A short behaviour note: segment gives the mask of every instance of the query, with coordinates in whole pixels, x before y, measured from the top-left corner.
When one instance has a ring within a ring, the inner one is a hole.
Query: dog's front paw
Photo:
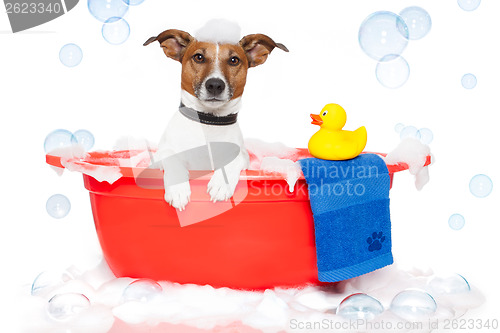
[[[225,177],[220,168],[214,174],[208,184],[207,188],[207,192],[210,196],[212,202],[221,201],[227,200],[232,197],[235,189],[236,184],[232,185],[230,181],[228,181],[227,176]]]
[[[183,211],[190,200],[191,191],[190,187],[189,182],[184,182],[182,183],[176,184],[165,188],[165,201],[175,208]]]

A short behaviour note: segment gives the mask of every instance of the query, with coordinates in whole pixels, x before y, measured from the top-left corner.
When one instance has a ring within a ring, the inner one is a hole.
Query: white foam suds
[[[241,29],[239,25],[235,22],[224,19],[214,19],[209,21],[195,33],[195,38],[199,41],[216,43],[223,44],[238,44],[240,39]]]
[[[132,326],[134,332],[152,332],[151,327],[163,323],[187,326],[207,330],[230,326],[237,322],[244,326],[266,332],[294,332],[293,323],[303,323],[327,320],[333,323],[341,323],[347,320],[335,313],[342,300],[355,293],[365,293],[377,299],[383,306],[385,311],[373,319],[373,322],[391,322],[395,325],[405,321],[390,311],[390,304],[395,295],[404,290],[417,288],[431,294],[437,304],[437,311],[416,321],[423,323],[424,332],[427,323],[431,320],[456,318],[463,315],[467,310],[482,305],[484,298],[481,293],[473,287],[469,290],[448,288],[453,287],[455,282],[447,283],[445,279],[441,279],[429,271],[405,271],[393,265],[362,276],[325,287],[309,286],[298,288],[278,288],[261,291],[247,291],[188,284],[184,285],[163,281],[158,282],[161,287],[153,295],[150,289],[146,280],[144,292],[148,297],[140,299],[128,299],[124,297],[125,290],[134,279],[128,278],[114,278],[106,265],[102,262],[98,267],[85,273],[73,274],[71,279],[40,289],[32,296],[26,292],[21,301],[23,305],[23,318],[30,318],[22,323],[24,332],[118,332],[111,329],[117,320]],[[90,307],[77,312],[63,321],[54,319],[49,315],[48,302],[53,296],[67,293],[84,294],[90,301]],[[137,325],[143,325],[144,330],[139,330]],[[140,294],[142,290],[136,290],[135,295]]]
[[[276,157],[282,159],[286,159],[295,160],[296,155],[299,153],[298,149],[289,147],[280,142],[274,142],[274,143],[262,141],[263,140],[252,138],[246,138],[245,141],[245,146],[248,151],[256,157],[252,160],[249,169],[260,169],[263,158],[268,157]]]
[[[276,172],[281,174],[287,182],[289,187],[289,192],[294,192],[295,184],[299,178],[303,175],[301,169],[300,165],[298,163],[288,159],[281,159],[274,156],[266,157],[262,158],[260,169],[267,172]]]
[[[415,176],[415,184],[417,189],[421,190],[425,184],[429,181],[429,176],[428,167],[424,166],[427,160],[427,156],[431,155],[429,146],[422,143],[417,139],[413,138],[406,138],[401,141],[399,145],[384,158],[386,164],[393,164],[404,163],[408,164],[410,173]]]

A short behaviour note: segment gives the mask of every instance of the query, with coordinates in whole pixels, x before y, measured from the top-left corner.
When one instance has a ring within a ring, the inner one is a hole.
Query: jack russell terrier
[[[190,200],[189,170],[197,163],[187,158],[171,158],[197,147],[206,146],[211,142],[226,142],[239,146],[239,151],[234,159],[222,168],[216,169],[208,184],[207,191],[213,202],[227,200],[233,196],[241,171],[247,169],[249,164],[249,156],[244,146],[243,137],[237,122],[237,115],[241,105],[241,98],[245,86],[248,69],[263,64],[275,47],[288,52],[285,46],[262,34],[247,35],[237,42],[213,41],[198,40],[186,32],[173,29],[164,31],[157,36],[149,38],[143,46],[158,41],[166,56],[182,63],[181,88],[181,102],[179,110],[172,117],[160,141],[155,159],[160,156],[164,172],[165,202],[182,211]]]

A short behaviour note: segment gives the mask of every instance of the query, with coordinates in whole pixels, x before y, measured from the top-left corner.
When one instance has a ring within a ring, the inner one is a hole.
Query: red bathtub
[[[196,172],[191,172],[192,197],[186,211],[180,214],[163,200],[162,171],[142,168],[120,167],[115,157],[127,155],[127,151],[89,153],[87,157],[73,162],[83,168],[118,168],[123,176],[112,184],[100,182],[84,173],[84,184],[89,193],[96,230],[105,259],[116,277],[148,278],[182,283],[209,284],[215,287],[227,287],[243,289],[261,289],[279,286],[296,286],[308,284],[318,284],[313,220],[305,180],[301,177],[297,182],[294,192],[289,192],[287,183],[281,175],[251,169],[241,176],[232,202],[211,203],[206,190],[211,174]],[[181,227],[183,216],[212,216],[197,223]],[[388,165],[392,180],[393,173],[407,169],[407,164]],[[47,155],[47,163],[53,166],[62,167],[60,157]],[[300,149],[297,158],[308,156],[307,149]],[[429,156],[426,165],[430,164]]]

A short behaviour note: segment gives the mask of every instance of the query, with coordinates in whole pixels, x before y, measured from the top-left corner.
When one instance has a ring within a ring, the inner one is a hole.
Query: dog
[[[249,164],[249,156],[245,148],[242,134],[237,121],[237,115],[240,109],[242,96],[246,82],[248,69],[263,64],[275,47],[287,52],[287,48],[282,44],[274,42],[271,38],[263,34],[253,34],[245,36],[235,43],[198,40],[186,32],[174,29],[162,31],[158,36],[149,38],[144,44],[145,46],[158,41],[166,56],[182,64],[181,87],[181,106],[170,120],[158,146],[158,151],[154,160],[161,159],[164,172],[165,201],[175,208],[184,210],[190,199],[189,171],[201,165],[195,161],[197,154],[191,154],[192,159],[179,157],[181,153],[197,147],[206,146],[211,142],[225,142],[235,144],[240,149],[236,157],[222,168],[216,169],[207,186],[207,192],[213,202],[231,199],[238,181],[241,171],[247,169]]]

